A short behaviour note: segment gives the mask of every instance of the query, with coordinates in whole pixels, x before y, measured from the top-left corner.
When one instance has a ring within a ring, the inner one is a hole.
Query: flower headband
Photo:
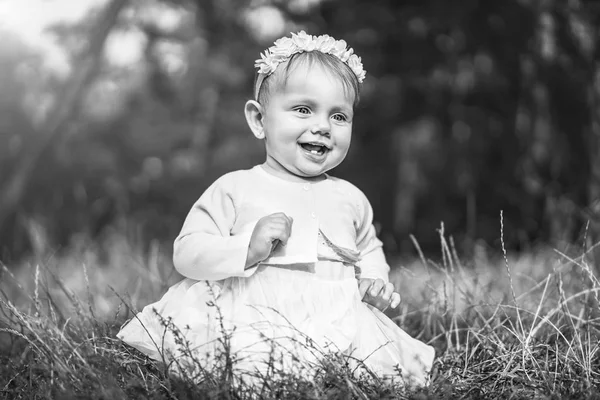
[[[274,42],[274,45],[267,49],[255,63],[255,67],[258,68],[258,76],[255,89],[255,99],[258,99],[260,88],[265,78],[272,74],[280,64],[288,59],[293,55],[297,53],[316,51],[333,55],[349,66],[356,76],[359,83],[362,83],[366,74],[360,57],[355,54],[352,48],[347,48],[347,43],[343,40],[336,40],[328,35],[314,36],[306,34],[303,30],[297,34],[293,33],[291,38],[285,37],[280,38]]]

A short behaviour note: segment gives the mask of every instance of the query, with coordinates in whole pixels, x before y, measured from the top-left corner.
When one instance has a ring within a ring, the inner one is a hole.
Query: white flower
[[[354,54],[353,53],[348,59],[347,63],[348,65],[356,75],[358,79],[359,82],[362,82],[364,80],[366,73],[363,69],[363,65],[361,61],[361,58]]]
[[[329,54],[334,47],[336,40],[328,35],[323,35],[316,38],[315,43],[315,50],[321,51],[321,52]]]
[[[274,53],[271,53],[271,62],[275,67],[280,63],[286,60],[289,56],[289,55],[276,52],[272,52]]]
[[[305,51],[311,51],[315,49],[315,44],[312,35],[308,35],[305,31],[301,31],[297,34],[292,33],[292,40],[300,50]]]
[[[279,39],[278,39],[270,49],[271,54],[288,57],[295,53],[298,49],[298,47],[291,38],[284,37]]]
[[[267,49],[262,55],[261,53],[261,59],[255,60],[255,67],[259,68],[259,73],[268,75],[272,73],[276,68],[279,63],[274,61]]]
[[[353,55],[353,50],[351,47],[350,49],[344,52],[340,58],[342,61],[347,63],[347,62],[351,55]]]
[[[337,57],[341,59],[346,50],[346,42],[343,40],[339,40],[337,41],[336,41],[333,48],[330,53]]]

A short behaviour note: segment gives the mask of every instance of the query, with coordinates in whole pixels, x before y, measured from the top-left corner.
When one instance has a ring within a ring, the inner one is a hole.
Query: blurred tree
[[[57,141],[60,136],[64,131],[77,106],[87,86],[95,75],[106,39],[120,12],[128,0],[112,0],[101,17],[89,40],[87,52],[77,64],[72,76],[54,102],[54,107],[48,115],[48,119],[39,125],[44,131],[31,146],[18,157],[15,167],[7,178],[1,190],[2,194],[0,201],[0,235],[8,217],[14,214],[17,205],[21,202],[27,186],[41,156],[53,142]]]
[[[593,223],[599,217],[586,213],[597,199],[592,193],[597,183],[594,173],[598,160],[594,144],[594,72],[597,68],[596,54],[597,30],[594,26],[599,15],[598,11],[579,1],[548,1],[537,3],[537,29],[536,46],[532,49],[529,68],[533,77],[530,82],[529,92],[533,109],[528,156],[522,161],[530,177],[538,180],[537,189],[533,194],[544,199],[545,227],[549,237],[557,241],[570,242],[580,233],[588,221]]]
[[[586,54],[586,59],[590,67],[588,71],[587,82],[589,113],[589,143],[588,147],[590,156],[591,176],[588,195],[589,203],[589,215],[586,216],[588,220],[592,221],[595,233],[594,243],[600,240],[600,3],[596,1],[586,0],[577,15],[584,21],[586,35],[579,36]],[[574,30],[581,35],[581,27],[575,23]]]

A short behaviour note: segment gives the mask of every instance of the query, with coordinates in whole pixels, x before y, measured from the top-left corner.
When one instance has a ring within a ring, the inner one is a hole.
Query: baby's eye
[[[335,120],[339,122],[344,122],[348,120],[348,118],[343,114],[335,114],[331,117]]]
[[[308,114],[310,113],[310,109],[307,107],[302,106],[300,107],[295,108],[295,111],[302,114]]]

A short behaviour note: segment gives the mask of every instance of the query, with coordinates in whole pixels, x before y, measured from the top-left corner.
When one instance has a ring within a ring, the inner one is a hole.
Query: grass
[[[333,355],[324,358],[318,374],[299,378],[279,368],[260,378],[260,386],[247,386],[235,379],[227,363],[205,367],[201,384],[185,376],[169,374],[165,366],[154,362],[114,338],[122,323],[132,316],[131,311],[159,298],[169,286],[178,280],[164,251],[155,242],[146,251],[115,234],[102,244],[81,243],[58,255],[35,257],[19,266],[0,265],[0,398],[111,399],[283,398],[336,399],[404,398],[425,399],[476,398],[529,399],[600,399],[600,284],[596,275],[592,254],[600,244],[581,250],[538,249],[524,254],[511,254],[502,245],[495,257],[487,254],[484,246],[476,245],[471,260],[462,261],[441,228],[440,232],[441,254],[439,263],[423,256],[408,263],[394,262],[391,278],[403,299],[400,309],[387,314],[410,334],[435,346],[437,355],[434,374],[430,387],[411,390],[370,377],[355,378],[347,366]]]

